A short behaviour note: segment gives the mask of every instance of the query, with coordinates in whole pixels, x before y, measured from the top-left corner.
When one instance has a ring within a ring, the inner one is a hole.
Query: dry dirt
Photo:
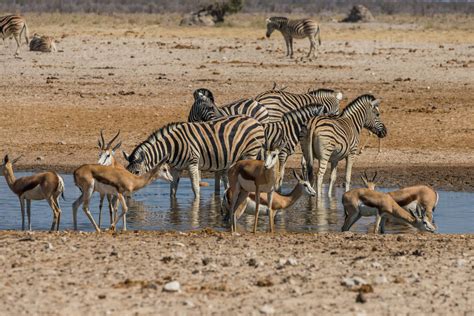
[[[191,233],[132,232],[118,235],[62,232],[58,234],[40,233],[0,232],[0,302],[3,314],[15,315],[26,314],[70,315],[146,314],[161,315],[230,314],[255,315],[273,313],[280,315],[471,315],[474,311],[474,237],[470,235],[387,235],[383,236],[352,234],[285,234],[273,236],[269,234],[231,236],[227,233],[205,232]],[[361,277],[368,285],[349,288],[341,283],[344,278]],[[180,282],[180,293],[163,292],[164,285],[172,281]],[[356,303],[360,291],[364,292],[365,303]]]
[[[290,91],[301,92],[320,87],[339,89],[344,93],[343,106],[360,94],[371,93],[382,99],[382,118],[388,127],[390,135],[382,142],[383,152],[378,154],[373,140],[355,164],[354,182],[362,169],[378,170],[386,187],[426,182],[436,188],[473,191],[474,109],[474,38],[472,18],[465,18],[461,27],[434,19],[423,24],[397,22],[351,25],[322,22],[322,43],[317,60],[302,58],[310,46],[305,40],[295,42],[295,61],[284,57],[284,41],[278,33],[267,41],[261,21],[241,27],[199,28],[177,28],[172,17],[112,16],[80,16],[40,15],[29,17],[30,32],[56,36],[59,52],[54,54],[31,53],[23,49],[20,58],[13,58],[14,44],[10,41],[0,49],[1,97],[0,149],[14,156],[23,155],[19,169],[52,169],[70,171],[81,164],[95,162],[97,158],[97,137],[101,128],[110,136],[120,128],[125,151],[129,151],[155,129],[169,122],[186,120],[194,89],[205,87],[213,91],[219,105],[243,97],[251,97],[273,86],[274,82]],[[64,232],[57,234],[38,233],[0,232],[0,314],[207,314],[257,314],[273,311],[278,314],[369,314],[380,315],[409,314],[470,315],[474,314],[473,235],[425,235],[381,236],[349,234],[266,234],[234,236],[214,233],[172,233],[84,234]],[[340,285],[342,278],[360,276],[372,285],[363,287],[366,303],[356,303],[357,292]],[[172,279],[181,282],[181,293],[165,293],[162,286]],[[296,265],[278,263],[292,257]],[[297,167],[299,154],[289,164]]]

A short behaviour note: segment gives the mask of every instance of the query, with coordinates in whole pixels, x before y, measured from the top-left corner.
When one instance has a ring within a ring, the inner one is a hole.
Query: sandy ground
[[[23,154],[19,168],[49,168],[71,171],[81,164],[95,162],[97,157],[96,146],[99,130],[105,128],[107,136],[122,130],[123,149],[130,151],[154,130],[169,122],[186,120],[192,101],[192,93],[196,88],[205,87],[214,91],[218,105],[243,97],[251,97],[272,87],[274,82],[290,91],[299,92],[321,87],[337,89],[344,93],[343,106],[362,93],[371,93],[382,99],[382,117],[390,133],[383,143],[383,152],[377,155],[375,138],[369,142],[369,147],[359,158],[355,165],[355,179],[362,169],[379,168],[387,184],[413,184],[422,180],[438,188],[473,190],[474,108],[472,104],[474,93],[474,36],[470,30],[455,25],[442,30],[429,28],[441,22],[435,19],[428,24],[404,23],[378,23],[355,25],[322,22],[322,44],[317,60],[303,58],[309,46],[306,40],[295,41],[295,61],[284,57],[284,43],[281,35],[275,33],[269,40],[264,39],[264,27],[178,28],[163,17],[156,22],[150,17],[114,17],[42,15],[30,17],[30,31],[57,37],[59,53],[53,54],[34,53],[23,50],[21,58],[13,58],[14,42],[10,41],[0,51],[0,70],[4,79],[0,83],[2,122],[0,126],[0,148],[14,156]],[[290,162],[290,166],[299,166],[297,154]],[[464,19],[464,24],[472,25],[472,19]]]
[[[267,234],[231,236],[227,233],[206,232],[184,233],[133,232],[118,235],[62,232],[58,234],[7,232],[0,232],[0,299],[2,314],[95,315],[122,314],[132,315],[159,314],[164,315],[227,314],[257,315],[261,314],[296,315],[334,314],[341,315],[472,315],[474,311],[474,240],[472,235],[405,235],[313,234],[271,235]],[[361,277],[368,285],[351,287],[342,284],[345,278]],[[164,285],[174,280],[180,283],[180,292],[164,292]],[[361,291],[364,303],[355,302]]]
[[[108,136],[120,129],[125,150],[129,151],[155,129],[169,122],[186,120],[194,89],[205,87],[213,91],[219,105],[243,97],[250,97],[272,87],[274,81],[295,93],[323,87],[341,90],[344,94],[343,106],[360,94],[371,93],[382,99],[382,118],[388,127],[389,135],[383,142],[383,152],[378,155],[373,139],[355,164],[354,183],[362,170],[378,170],[386,187],[426,182],[436,188],[473,191],[474,107],[474,37],[471,19],[458,20],[466,28],[436,20],[421,23],[393,21],[361,25],[344,25],[326,21],[322,23],[322,45],[317,59],[300,58],[309,50],[307,41],[295,42],[295,61],[284,57],[284,43],[279,33],[266,40],[261,22],[240,27],[200,28],[177,28],[172,17],[112,16],[73,16],[42,15],[29,17],[30,32],[56,36],[59,52],[55,54],[33,53],[23,50],[20,58],[13,58],[14,46],[10,40],[0,49],[1,97],[0,149],[14,156],[24,155],[18,168],[70,171],[82,164],[96,162],[98,131],[103,128]],[[101,234],[0,232],[0,314],[209,314],[262,314],[365,314],[384,315],[405,314],[474,315],[473,236],[426,235],[380,236],[351,234],[231,235],[216,233],[155,233]],[[371,285],[350,290],[340,282],[356,275]],[[181,293],[162,292],[164,284],[174,279],[181,283]],[[355,303],[359,291],[367,291],[363,295],[367,303]],[[298,166],[299,155],[295,155],[289,166]]]

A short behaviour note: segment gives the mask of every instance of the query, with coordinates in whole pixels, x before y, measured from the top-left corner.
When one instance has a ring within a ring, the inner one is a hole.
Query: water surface
[[[213,180],[203,179],[210,183],[210,187],[202,187],[200,201],[195,203],[189,179],[184,177],[180,182],[177,198],[173,199],[169,197],[169,184],[160,180],[134,194],[127,217],[127,229],[132,230],[175,230],[182,231],[209,228],[220,230],[228,230],[229,226],[220,210],[220,197],[214,194]],[[304,196],[292,207],[277,214],[275,223],[277,231],[300,232],[317,232],[340,231],[344,220],[341,198],[343,192],[342,188],[337,188],[335,198],[324,198],[319,202],[314,198]],[[440,233],[474,233],[474,193],[439,191],[440,198],[438,206],[434,214],[434,219]],[[0,229],[21,229],[21,214],[18,200],[8,187],[3,177],[0,179]],[[64,174],[66,201],[60,200],[62,213],[60,229],[72,229],[72,203],[81,193],[75,185],[71,174]],[[52,220],[52,212],[46,201],[32,201],[32,230],[49,230]],[[372,230],[375,218],[361,218],[351,229],[351,231],[366,232]],[[92,226],[80,207],[78,211],[78,229],[92,232]],[[252,230],[254,217],[252,214],[244,214],[239,221],[239,230]],[[412,231],[412,228],[402,225],[386,225],[387,233],[396,233]],[[91,211],[96,221],[98,221],[99,194],[95,193],[91,203]],[[105,200],[102,218],[102,227],[109,227],[109,212]],[[266,215],[260,215],[259,230],[268,230],[268,219]],[[289,192],[294,186],[293,182],[284,184],[283,192]],[[32,174],[22,172],[17,173],[17,177]],[[390,190],[382,187],[382,191]],[[119,228],[123,225],[119,221]]]

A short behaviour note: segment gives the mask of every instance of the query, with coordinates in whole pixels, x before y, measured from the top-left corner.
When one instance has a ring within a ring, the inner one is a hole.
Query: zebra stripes
[[[291,20],[285,17],[271,17],[266,20],[267,29],[265,37],[269,38],[274,30],[277,30],[281,32],[285,40],[287,51],[286,55],[293,59],[293,38],[300,39],[308,37],[310,44],[310,50],[307,57],[310,57],[312,53],[316,58],[316,36],[318,36],[319,45],[321,45],[320,32],[319,25],[315,21],[308,19]]]
[[[237,161],[243,159],[255,159],[260,151],[264,140],[264,130],[261,124],[254,119],[246,116],[233,116],[202,123],[172,123],[152,133],[146,140],[136,147],[130,156],[123,154],[129,163],[127,169],[133,173],[140,174],[151,170],[164,157],[168,156],[167,161],[172,169],[173,179],[171,187],[171,195],[175,196],[179,180],[180,171],[187,169],[191,176],[193,190],[195,197],[199,197],[200,171],[224,171]]]
[[[300,138],[301,132],[311,118],[322,114],[322,107],[318,105],[309,105],[304,107],[290,111],[283,116],[281,121],[264,124],[265,132],[265,143],[266,147],[272,148],[281,140],[284,144],[279,154],[279,174],[280,178],[277,182],[276,189],[279,190],[283,182],[285,167],[288,157],[294,154]]]
[[[29,43],[28,34],[28,28],[25,20],[23,17],[16,15],[9,15],[7,16],[0,17],[0,32],[3,40],[12,36],[14,37],[17,44],[17,48],[15,54],[16,56],[19,52],[21,35],[24,33],[25,39],[27,44]]]
[[[380,119],[379,102],[373,95],[362,95],[354,100],[342,111],[341,115],[334,117],[319,117],[313,118],[308,122],[306,130],[303,131],[304,136],[302,142],[303,154],[307,164],[308,178],[313,184],[313,159],[319,159],[319,168],[317,178],[317,188],[318,196],[322,195],[322,185],[323,177],[327,167],[327,163],[331,162],[331,177],[328,194],[331,195],[333,186],[336,179],[336,170],[338,162],[343,159],[346,159],[346,192],[350,189],[351,170],[354,158],[356,156],[362,128],[366,128],[381,138],[387,136],[387,129]]]
[[[196,122],[209,121],[220,117],[236,115],[246,115],[254,118],[261,123],[266,123],[268,120],[268,112],[265,107],[260,104],[256,101],[251,99],[242,99],[228,104],[218,108],[215,104],[214,97],[211,91],[207,89],[202,88],[194,91],[194,102],[191,108],[188,118],[188,122]]]
[[[312,104],[317,104],[323,107],[322,113],[330,115],[335,115],[339,114],[339,103],[342,99],[342,93],[329,89],[317,89],[307,93],[299,94],[288,92],[281,90],[270,90],[257,95],[254,99],[264,106],[268,112],[270,122],[279,121],[287,112]]]

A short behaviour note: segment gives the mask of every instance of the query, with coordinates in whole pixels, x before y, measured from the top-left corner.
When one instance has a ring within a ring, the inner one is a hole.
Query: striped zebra
[[[303,132],[302,146],[303,154],[307,164],[308,178],[313,184],[313,159],[319,159],[319,167],[317,177],[317,187],[318,197],[322,196],[322,187],[323,177],[327,168],[327,163],[330,162],[331,174],[328,195],[331,195],[333,186],[336,179],[336,171],[338,163],[341,159],[346,159],[346,175],[345,190],[349,191],[350,185],[352,164],[357,153],[362,128],[366,128],[381,138],[387,136],[387,130],[380,118],[379,106],[380,102],[372,95],[362,95],[354,100],[342,111],[341,115],[334,117],[317,117],[312,119],[308,122],[307,127]]]
[[[54,39],[53,37],[45,36],[41,36],[35,33],[29,44],[30,51],[49,52],[55,52],[57,51]]]
[[[291,20],[285,17],[271,17],[266,20],[267,31],[266,32],[266,37],[269,38],[274,30],[280,31],[285,40],[287,51],[286,55],[293,59],[293,38],[300,39],[308,37],[310,44],[310,50],[307,57],[310,57],[312,53],[316,58],[316,35],[318,38],[319,45],[321,45],[320,32],[319,25],[314,21],[310,19],[305,19]]]
[[[15,54],[16,55],[20,54],[19,53],[21,35],[24,33],[25,39],[27,44],[29,44],[28,32],[28,28],[25,20],[23,17],[16,15],[10,15],[6,16],[0,17],[0,31],[3,41],[4,39],[13,36],[17,44],[17,48]]]
[[[264,141],[264,130],[261,124],[254,119],[246,116],[234,116],[214,120],[209,122],[193,123],[185,122],[168,124],[151,134],[146,140],[136,147],[130,155],[124,154],[125,158],[130,164],[126,167],[131,173],[141,174],[150,170],[164,157],[168,156],[167,161],[172,170],[173,179],[170,192],[171,196],[175,196],[181,171],[188,170],[190,174],[195,198],[199,198],[200,171],[225,171],[238,160],[245,159],[255,159],[260,152]]]
[[[284,114],[290,111],[312,104],[319,104],[324,107],[323,113],[327,113],[329,115],[335,115],[339,114],[339,103],[342,99],[343,96],[341,92],[329,89],[319,89],[311,91],[307,93],[299,94],[273,89],[274,90],[269,90],[258,95],[254,99],[263,105],[264,105],[268,112],[270,122],[280,121]]]
[[[266,108],[253,99],[242,99],[217,108],[212,91],[202,88],[194,91],[193,95],[194,97],[194,102],[191,108],[188,118],[188,122],[196,122],[209,121],[221,117],[236,115],[246,115],[254,118],[261,123],[266,123],[268,120],[268,112]]]
[[[276,184],[276,190],[280,190],[284,177],[285,167],[288,157],[295,153],[296,147],[298,145],[302,130],[310,119],[319,115],[323,114],[323,108],[318,105],[310,105],[287,112],[283,117],[281,121],[264,124],[263,125],[265,129],[265,142],[267,147],[272,148],[277,145],[277,141],[281,140],[284,144],[281,151],[279,153],[279,178]]]

